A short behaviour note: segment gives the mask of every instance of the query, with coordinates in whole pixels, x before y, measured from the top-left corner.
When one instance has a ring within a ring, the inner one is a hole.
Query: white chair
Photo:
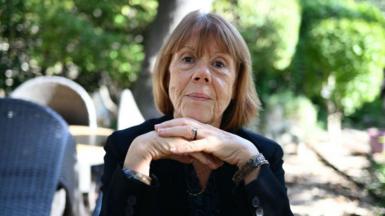
[[[137,125],[143,122],[144,122],[144,118],[140,111],[130,90],[129,89],[125,89],[122,93],[120,98],[120,102],[119,106],[117,124],[118,124],[117,128],[118,130],[126,128]]]
[[[44,76],[31,79],[18,86],[11,94],[10,97],[23,99],[37,103],[51,108],[61,115],[69,125],[85,125],[93,128],[97,128],[97,118],[94,104],[90,96],[82,86],[71,80],[63,77],[51,76]]]

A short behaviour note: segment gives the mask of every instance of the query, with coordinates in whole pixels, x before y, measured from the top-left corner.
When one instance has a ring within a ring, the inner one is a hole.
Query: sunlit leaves
[[[287,82],[287,75],[286,71],[292,60],[297,44],[301,19],[300,6],[297,0],[241,0],[235,1],[215,0],[213,10],[224,16],[235,24],[245,39],[251,53],[253,64],[253,71],[256,76],[256,86],[259,93],[263,100],[273,93],[277,91],[282,87],[287,89],[289,86],[283,86],[282,83]]]
[[[254,64],[253,68],[257,74],[262,73],[267,71],[272,72],[278,72],[288,67],[294,53],[298,38],[298,34],[300,22],[300,9],[296,0],[239,0],[236,4],[232,5],[224,1],[216,1],[214,9],[222,14],[234,20],[248,44],[253,56]]]
[[[41,74],[52,74],[68,76],[76,79],[84,86],[89,89],[97,86],[99,77],[108,75],[114,83],[123,87],[129,86],[136,78],[143,56],[143,33],[155,15],[157,4],[157,0],[141,1],[111,0],[70,0],[54,1],[32,0],[13,0],[4,8],[0,7],[1,20],[9,20],[0,24],[0,43],[1,53],[0,69],[12,71],[10,79],[22,81],[29,77]],[[4,88],[5,83],[1,81],[7,78],[0,76],[0,88]]]
[[[337,1],[326,5],[324,1],[319,1],[318,6],[315,1],[307,1],[304,10],[304,17],[311,17],[304,23],[301,43],[297,52],[296,64],[302,65],[293,69],[302,74],[299,78],[298,84],[303,86],[306,94],[313,97],[321,95],[324,99],[332,101],[336,105],[337,109],[348,115],[352,113],[360,107],[366,102],[373,101],[379,93],[383,77],[383,73],[385,54],[385,34],[383,18],[377,16],[380,12],[374,8],[367,5],[355,5],[348,1],[344,5],[342,1]],[[310,11],[322,11],[314,14],[307,14],[306,9]],[[334,79],[335,85],[330,87],[330,78]],[[321,94],[327,90],[328,94]]]

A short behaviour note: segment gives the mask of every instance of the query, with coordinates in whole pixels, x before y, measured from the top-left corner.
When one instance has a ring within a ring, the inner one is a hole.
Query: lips
[[[188,97],[195,100],[203,100],[201,101],[211,100],[211,97],[203,93],[190,93],[186,95]]]

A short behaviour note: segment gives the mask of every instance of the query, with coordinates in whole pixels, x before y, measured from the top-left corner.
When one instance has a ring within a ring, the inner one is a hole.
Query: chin
[[[213,122],[213,116],[211,115],[206,115],[208,114],[203,112],[205,111],[200,110],[196,110],[193,112],[185,112],[183,113],[183,117],[186,117],[191,118],[200,122],[203,123],[209,124]]]

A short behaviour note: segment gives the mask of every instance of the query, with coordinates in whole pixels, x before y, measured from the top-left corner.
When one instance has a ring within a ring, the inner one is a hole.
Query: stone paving
[[[353,143],[346,144],[342,136],[337,145],[335,140],[319,139],[309,142],[296,145],[292,144],[284,144],[285,158],[284,168],[286,172],[286,179],[291,206],[295,215],[304,216],[340,216],[351,215],[370,216],[385,215],[385,210],[374,206],[373,201],[368,195],[365,189],[354,183],[355,179],[365,180],[367,166],[369,165],[368,160],[361,154],[369,150],[363,145],[356,145]],[[357,142],[366,143],[365,136],[355,137]],[[349,140],[356,134],[349,133]]]

